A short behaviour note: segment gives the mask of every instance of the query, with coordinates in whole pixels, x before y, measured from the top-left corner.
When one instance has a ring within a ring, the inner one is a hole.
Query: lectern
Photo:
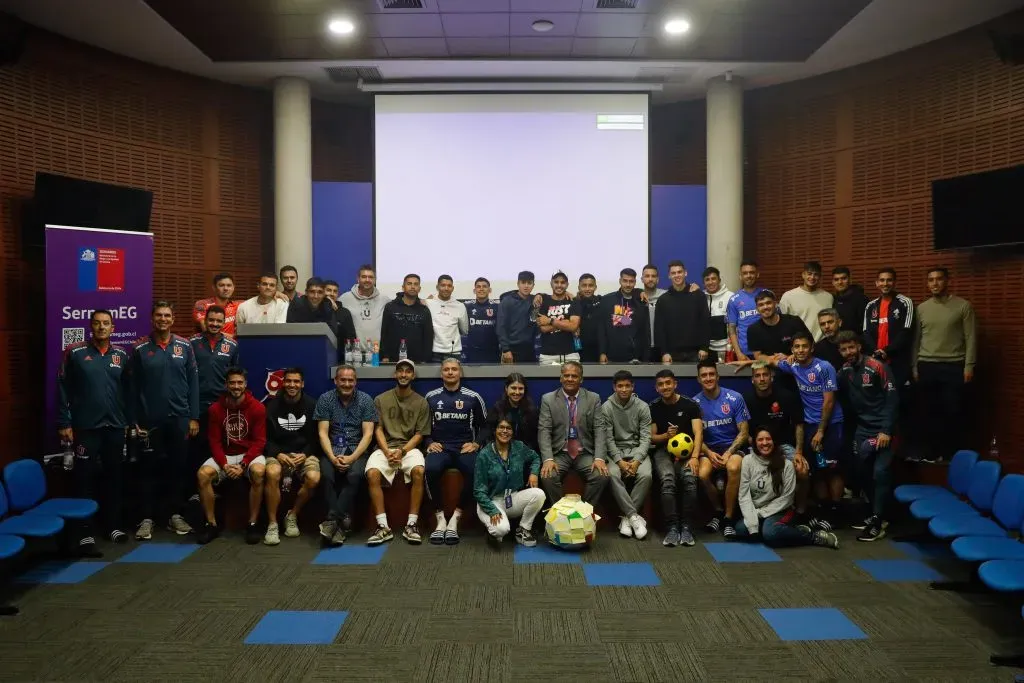
[[[338,363],[338,347],[336,335],[326,323],[243,324],[237,326],[236,335],[239,345],[239,357],[248,374],[248,386],[256,398],[262,400],[268,395],[275,395],[281,387],[282,372],[285,368],[298,367],[304,371],[306,393],[315,396],[332,388],[331,368]]]

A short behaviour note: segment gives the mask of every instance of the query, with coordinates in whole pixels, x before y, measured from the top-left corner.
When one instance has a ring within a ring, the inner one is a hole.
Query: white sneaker
[[[175,514],[169,519],[167,530],[172,531],[178,535],[184,535],[192,533],[193,529],[180,514]]]
[[[154,524],[152,520],[147,518],[143,520],[139,525],[135,535],[137,540],[150,540],[152,537],[152,533]]]
[[[266,545],[277,545],[280,543],[279,530],[278,524],[272,523],[268,525],[263,542]]]
[[[284,536],[292,538],[300,536],[300,531],[297,522],[297,516],[290,512],[286,514],[284,525],[285,527],[284,532]]]
[[[619,532],[621,536],[629,538],[633,536],[633,530],[630,523],[629,519],[625,517],[621,517],[620,519]]]
[[[628,520],[628,524],[631,528],[634,536],[639,540],[641,540],[647,536],[647,528],[645,520],[639,514],[633,514]],[[621,524],[620,526],[620,533],[621,531]]]

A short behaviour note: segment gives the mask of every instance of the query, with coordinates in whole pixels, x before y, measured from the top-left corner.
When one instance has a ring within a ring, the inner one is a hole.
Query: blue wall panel
[[[373,196],[372,183],[314,182],[313,186],[312,209],[313,249],[313,269],[317,276],[338,281],[343,292],[355,283],[359,265],[373,262]],[[304,279],[307,274],[299,274]]]
[[[701,274],[706,266],[707,244],[706,229],[707,223],[706,186],[700,185],[651,186],[650,227],[650,251],[652,263],[658,266],[661,278],[661,286],[666,288],[670,286],[667,274],[667,263],[671,260],[678,259],[683,261],[687,268],[688,280],[702,285]]]

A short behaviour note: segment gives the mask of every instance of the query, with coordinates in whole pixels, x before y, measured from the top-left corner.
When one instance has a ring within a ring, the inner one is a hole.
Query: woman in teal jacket
[[[516,542],[529,547],[535,546],[536,542],[530,530],[536,516],[543,506],[545,495],[538,485],[540,458],[536,452],[521,442],[513,439],[514,428],[510,420],[501,417],[494,428],[494,440],[482,449],[477,456],[474,475],[474,496],[477,502],[477,514],[493,538],[500,542],[511,530],[510,518],[522,518],[514,536]]]

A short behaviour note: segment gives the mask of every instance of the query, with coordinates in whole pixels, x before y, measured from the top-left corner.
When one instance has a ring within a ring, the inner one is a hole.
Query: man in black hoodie
[[[279,544],[277,513],[282,490],[290,490],[292,478],[301,485],[291,509],[286,513],[284,535],[288,537],[296,537],[300,534],[296,516],[312,496],[320,481],[319,447],[316,421],[313,416],[317,400],[304,393],[304,374],[300,367],[284,369],[281,393],[265,402],[267,424],[265,500],[269,521],[264,543],[268,545]],[[282,486],[282,480],[289,485]]]
[[[585,363],[593,363],[599,361],[598,330],[603,319],[600,310],[603,297],[596,295],[597,283],[594,275],[590,273],[583,273],[579,279],[577,300],[580,306],[581,320],[579,335],[582,348],[580,352],[580,360]]]
[[[658,298],[655,310],[654,345],[660,349],[662,363],[696,362],[707,358],[710,344],[710,314],[703,292],[690,290],[686,283],[686,269],[682,261],[674,260],[669,263],[669,276],[673,286]]]
[[[350,311],[326,298],[325,281],[318,277],[312,277],[307,280],[305,296],[292,298],[288,308],[286,322],[293,323],[326,322],[338,338],[339,352],[343,352],[345,341],[356,338],[354,324]]]
[[[599,309],[598,344],[600,363],[625,363],[642,361],[649,350],[649,335],[648,307],[640,298],[635,289],[636,281],[636,271],[630,268],[620,270],[619,289],[602,297]]]
[[[419,300],[420,286],[420,277],[415,274],[407,274],[403,281],[403,292],[392,301],[385,305],[382,318],[380,350],[381,361],[386,363],[399,361],[401,341],[405,341],[407,358],[417,363],[428,363],[432,360],[433,330],[432,317],[428,308]]]
[[[845,266],[838,266],[832,269],[832,280],[834,288],[834,300],[833,307],[838,313],[841,320],[841,330],[849,330],[859,335],[863,333],[864,311],[867,305],[868,301],[863,289],[859,284],[851,284],[851,274],[849,268]]]

